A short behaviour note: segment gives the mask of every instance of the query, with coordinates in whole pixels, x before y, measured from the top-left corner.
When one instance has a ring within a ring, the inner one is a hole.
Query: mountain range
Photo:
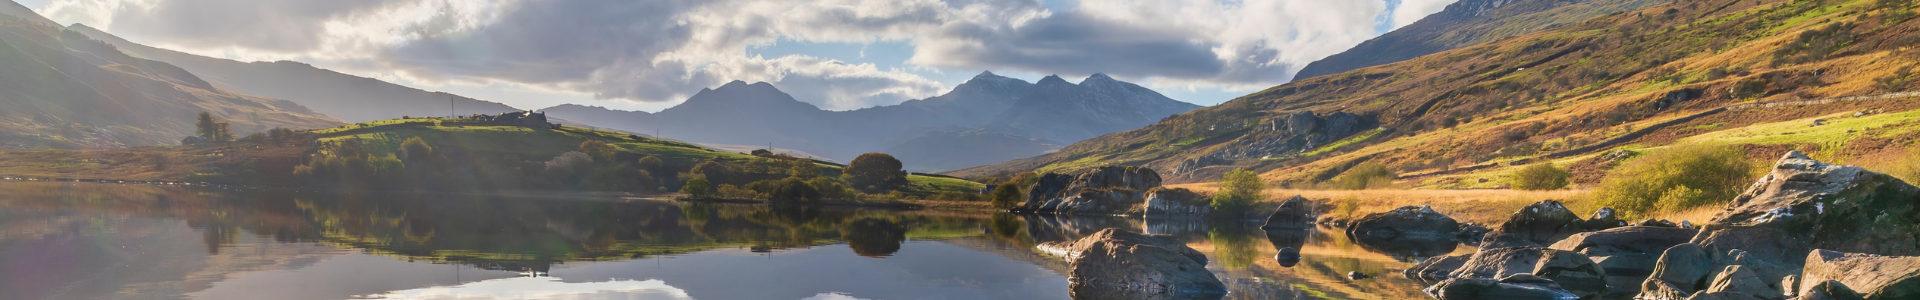
[[[1296,80],[1344,72],[1355,69],[1401,61],[1447,50],[1489,42],[1620,12],[1638,10],[1649,6],[1668,2],[1665,0],[1460,0],[1449,5],[1440,12],[1425,17],[1420,20],[1364,42],[1350,49],[1308,64],[1295,75]]]
[[[222,89],[181,68],[162,62],[139,58],[122,53],[113,46],[60,27],[36,15],[17,17],[12,14],[26,9],[11,2],[0,9],[0,53],[0,148],[102,148],[177,144],[184,137],[193,135],[195,115],[204,111],[231,122],[234,133],[243,134],[281,127],[299,129],[322,128],[345,124],[340,120],[311,110],[289,101],[253,96]]]
[[[409,116],[435,116],[493,114],[520,110],[504,104],[480,100],[442,92],[431,92],[374,79],[340,73],[293,61],[245,62],[201,56],[138,44],[82,24],[72,24],[68,29],[111,45],[132,56],[169,63],[201,77],[214,86],[245,94],[292,101],[321,113],[351,122],[361,122],[399,118]]]
[[[985,71],[943,95],[891,105],[847,111],[828,111],[797,100],[767,83],[732,82],[717,88],[702,90],[679,105],[655,113],[624,111],[577,105],[565,105],[544,109],[552,117],[643,133],[659,132],[666,137],[702,143],[753,145],[771,144],[777,148],[792,148],[844,162],[864,152],[887,152],[902,158],[910,170],[948,170],[1043,154],[1060,144],[1146,125],[1199,106],[1173,100],[1149,89],[1096,74],[1077,84],[1051,75],[1034,84]]]

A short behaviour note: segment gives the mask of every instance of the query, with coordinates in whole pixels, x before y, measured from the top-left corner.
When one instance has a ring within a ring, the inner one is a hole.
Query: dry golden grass
[[[1403,206],[1427,205],[1462,222],[1485,224],[1497,224],[1504,221],[1514,212],[1527,205],[1543,200],[1560,200],[1576,213],[1585,217],[1598,207],[1585,202],[1586,190],[1527,191],[1503,189],[1443,190],[1414,190],[1392,189],[1357,190],[1317,190],[1269,189],[1265,191],[1266,199],[1260,209],[1269,210],[1281,201],[1296,195],[1312,200],[1336,219],[1351,219],[1370,213],[1386,211]],[[1336,201],[1354,200],[1358,207],[1351,216],[1333,210]],[[1211,192],[1215,189],[1211,183],[1200,183],[1171,186],[1205,192]]]

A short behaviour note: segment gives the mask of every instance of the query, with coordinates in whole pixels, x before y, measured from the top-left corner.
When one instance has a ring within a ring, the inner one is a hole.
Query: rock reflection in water
[[[1305,245],[1309,236],[1313,229],[1310,228],[1306,229],[1269,229],[1264,231],[1270,243],[1277,249],[1276,260],[1282,267],[1292,267],[1298,264],[1302,258],[1299,250]]]

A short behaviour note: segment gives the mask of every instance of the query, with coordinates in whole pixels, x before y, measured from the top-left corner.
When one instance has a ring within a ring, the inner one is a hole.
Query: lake
[[[432,194],[361,194],[283,190],[242,190],[152,185],[0,181],[0,294],[9,299],[894,299],[1069,299],[1067,263],[1032,251],[1039,242],[1070,240],[1108,227],[1174,236],[1210,257],[1208,268],[1230,286],[1229,299],[1424,299],[1421,285],[1398,275],[1415,257],[1373,251],[1348,241],[1339,230],[1264,232],[1256,224],[1126,219],[1117,217],[1043,217],[951,211],[907,211],[849,208],[777,208],[760,205],[691,203],[660,200],[459,196]],[[1284,266],[1276,255],[1282,247],[1300,249],[1301,260]],[[1350,270],[1378,277],[1348,280]]]

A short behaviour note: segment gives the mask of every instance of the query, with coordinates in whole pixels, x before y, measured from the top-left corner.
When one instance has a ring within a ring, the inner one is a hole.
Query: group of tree
[[[827,173],[828,168],[813,160],[768,152],[756,152],[753,159],[743,162],[729,162],[717,159],[705,161],[678,177],[687,183],[680,191],[692,198],[717,198],[773,201],[778,202],[810,202],[828,199],[853,199],[865,197],[898,197],[910,184],[900,161],[890,155],[882,153],[868,153],[860,156],[840,170],[838,177]]]

